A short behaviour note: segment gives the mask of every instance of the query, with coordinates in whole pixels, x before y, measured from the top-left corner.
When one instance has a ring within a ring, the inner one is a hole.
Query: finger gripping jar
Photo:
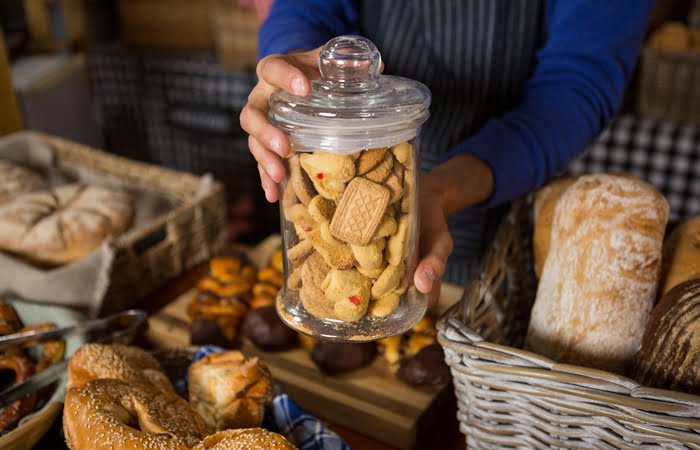
[[[382,58],[371,40],[355,36],[341,36],[328,42],[319,53],[320,78],[312,81],[310,95],[301,97],[279,90],[270,97],[270,121],[288,135],[293,150],[287,159],[280,203],[284,254],[285,284],[278,296],[276,306],[281,319],[294,329],[318,338],[341,341],[370,341],[402,333],[419,321],[427,309],[427,298],[413,286],[413,276],[418,256],[418,214],[416,193],[419,167],[419,130],[429,116],[430,92],[423,84],[409,79],[379,74]]]

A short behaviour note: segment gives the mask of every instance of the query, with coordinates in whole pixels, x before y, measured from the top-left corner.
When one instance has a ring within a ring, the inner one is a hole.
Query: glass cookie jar
[[[417,176],[419,172],[419,130],[429,115],[430,93],[426,86],[414,80],[380,74],[381,57],[373,42],[358,36],[343,36],[330,40],[321,50],[319,56],[320,79],[312,80],[310,95],[301,97],[279,90],[271,95],[269,119],[289,136],[292,153],[286,160],[286,177],[282,184],[281,210],[285,276],[285,285],[278,295],[276,304],[279,315],[286,324],[300,332],[324,339],[342,341],[370,341],[402,333],[419,321],[427,310],[427,298],[413,286],[413,274],[418,258]]]

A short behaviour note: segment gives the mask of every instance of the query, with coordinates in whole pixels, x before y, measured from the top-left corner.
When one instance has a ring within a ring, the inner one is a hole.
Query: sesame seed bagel
[[[78,387],[92,380],[106,378],[116,379],[134,383],[150,385],[163,392],[174,394],[174,390],[167,376],[156,359],[146,351],[136,347],[117,344],[106,345],[93,343],[84,345],[77,350],[69,359],[67,388]]]
[[[227,430],[216,433],[205,438],[196,446],[191,450],[296,450],[297,448],[281,435],[269,431],[261,428],[249,428],[245,429]]]
[[[199,443],[206,430],[205,424],[184,399],[172,394],[163,393],[148,385],[135,384],[113,379],[98,379],[68,390],[65,400],[63,422],[66,440],[72,450],[105,450],[109,449],[140,450],[187,450]]]

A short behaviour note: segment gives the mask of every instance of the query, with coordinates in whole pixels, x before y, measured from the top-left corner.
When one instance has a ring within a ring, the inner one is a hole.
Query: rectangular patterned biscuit
[[[330,225],[330,232],[336,238],[351,244],[365,246],[370,242],[387,208],[391,194],[384,186],[359,177],[352,180],[348,185],[339,203]]]

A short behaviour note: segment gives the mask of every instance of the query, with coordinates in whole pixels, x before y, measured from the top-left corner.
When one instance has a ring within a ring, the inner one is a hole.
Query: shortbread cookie
[[[373,317],[380,318],[386,317],[392,313],[396,310],[400,302],[400,296],[395,293],[390,293],[376,300],[370,301],[368,309],[368,314]]]
[[[391,195],[389,202],[391,205],[398,201],[401,200],[404,194],[403,182],[404,174],[405,170],[402,165],[398,163],[393,163],[392,171],[384,182],[383,185],[390,191]]]
[[[322,239],[332,246],[340,246],[345,245],[343,242],[333,237],[330,231],[328,222],[324,222],[320,224],[319,228]]]
[[[351,250],[348,245],[332,245],[328,243],[321,237],[320,230],[315,230],[306,234],[307,239],[311,242],[315,249],[323,258],[326,263],[333,268],[342,270],[351,268],[354,263],[354,258]]]
[[[287,287],[291,289],[299,289],[302,285],[301,273],[304,265],[300,265],[292,270],[287,280]]]
[[[381,275],[377,279],[371,289],[371,299],[379,299],[393,291],[399,286],[405,271],[404,265],[396,266],[389,264]]]
[[[397,229],[397,222],[393,215],[387,212],[383,217],[379,225],[375,234],[375,239],[379,237],[388,237],[396,233]]]
[[[403,197],[401,203],[401,208],[402,212],[406,213],[410,212],[413,206],[412,203],[414,199],[413,193],[415,184],[415,172],[411,170],[405,170],[403,180]]]
[[[355,178],[348,185],[340,201],[330,225],[330,230],[334,237],[348,243],[362,246],[367,245],[374,235],[385,212],[389,201],[390,193],[386,188],[363,178]]]
[[[365,178],[376,183],[381,183],[391,174],[394,163],[394,158],[388,151],[384,159],[372,169],[364,175]]]
[[[403,166],[409,170],[413,170],[411,162],[412,162],[411,154],[412,150],[411,144],[408,142],[404,142],[391,147],[391,151],[396,158]]]
[[[313,250],[313,246],[310,241],[306,240],[302,240],[294,246],[287,251],[287,256],[289,260],[292,267],[299,267],[307,257],[311,254]]]
[[[302,228],[307,227],[316,227],[316,222],[311,216],[308,211],[307,207],[303,204],[295,204],[285,210],[285,216],[287,220]]]
[[[314,287],[320,289],[323,282],[327,274],[330,270],[330,268],[318,253],[314,253],[309,256],[302,266],[301,277],[303,286]]]
[[[363,268],[359,265],[355,268],[363,275],[373,280],[379,277],[383,272],[387,265],[384,260],[381,265],[376,269],[371,270]]]
[[[410,215],[406,214],[400,218],[398,223],[397,232],[392,236],[389,239],[386,246],[385,254],[387,262],[391,265],[397,266],[402,263],[406,255],[406,243],[409,224],[410,226]]]
[[[370,171],[382,161],[388,153],[388,148],[377,148],[375,149],[371,149],[361,152],[358,159],[356,163],[357,168],[356,173],[359,176],[363,175]]]
[[[383,253],[386,243],[385,239],[381,238],[381,239],[372,240],[367,246],[361,246],[351,245],[352,252],[359,266],[367,270],[375,270],[381,267],[384,260]]]
[[[340,198],[345,188],[345,184],[353,178],[355,174],[355,165],[352,159],[346,155],[340,155],[318,151],[320,152],[302,154],[300,158],[301,165],[308,175],[319,194],[331,200],[336,200]]]
[[[323,291],[320,288],[310,287],[303,285],[299,291],[299,296],[302,304],[306,311],[310,314],[321,320],[332,319],[338,319],[334,311],[334,303],[326,298]]]
[[[301,169],[300,160],[300,156],[297,154],[290,157],[288,161],[289,167],[289,183],[296,195],[304,205],[308,205],[311,200],[316,194],[313,184],[305,172]]]
[[[318,223],[329,222],[331,221],[336,209],[336,203],[327,199],[320,195],[316,195],[311,201],[308,206],[308,211],[312,218]]]
[[[322,285],[322,289],[327,299],[334,302],[334,311],[337,317],[345,321],[356,321],[363,317],[368,307],[370,295],[370,290],[372,286],[371,280],[361,274],[357,270],[351,269],[349,270],[333,270],[329,271]]]

